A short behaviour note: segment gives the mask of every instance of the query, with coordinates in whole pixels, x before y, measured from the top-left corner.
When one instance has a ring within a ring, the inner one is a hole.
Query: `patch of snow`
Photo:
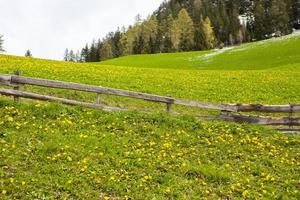
[[[230,50],[236,47],[226,47],[222,49],[215,49],[215,51],[211,53],[207,54],[206,54],[200,57],[207,61],[209,61],[209,59],[217,55],[221,54]]]
[[[262,47],[262,48],[267,47],[273,43],[280,42],[284,42],[294,38],[295,37],[300,36],[300,30],[293,30],[293,33],[285,36],[279,37],[274,37],[269,39],[263,40],[256,42],[252,42],[245,44],[240,45],[242,46],[236,46],[226,47],[222,49],[215,49],[210,53],[204,55],[194,56],[196,57],[191,57],[187,59],[188,61],[193,62],[201,60],[208,62],[212,62],[211,61],[213,57],[221,54],[227,52],[230,54],[234,52],[239,52],[249,50],[253,48]]]

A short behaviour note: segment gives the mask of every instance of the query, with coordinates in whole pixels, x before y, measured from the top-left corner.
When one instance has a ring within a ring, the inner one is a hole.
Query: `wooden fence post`
[[[18,84],[14,83],[16,85],[12,88],[15,90],[20,90],[20,86]],[[17,69],[14,73],[15,76],[20,76],[20,71],[18,70]],[[14,96],[14,100],[15,102],[19,102],[19,97],[18,96]]]
[[[290,110],[288,118],[289,116],[289,129],[292,129],[292,122],[293,110],[293,106],[290,102],[289,104],[290,106]]]
[[[96,93],[96,104],[100,104],[101,102],[101,98],[100,93]]]
[[[167,113],[170,113],[172,104],[170,99],[169,99],[166,105],[166,109]],[[171,98],[171,96],[168,96],[166,97]]]

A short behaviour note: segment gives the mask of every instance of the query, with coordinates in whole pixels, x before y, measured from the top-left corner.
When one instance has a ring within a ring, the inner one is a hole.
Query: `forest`
[[[95,62],[132,54],[146,54],[206,50],[216,48],[221,48],[238,44],[267,39],[273,37],[277,37],[289,34],[295,29],[300,29],[300,0],[193,0],[170,0],[162,3],[158,9],[150,16],[146,19],[142,19],[139,14],[136,18],[135,24],[126,28],[125,27],[119,28],[114,32],[108,33],[104,39],[93,40],[91,44],[86,44],[81,51],[66,50],[64,57],[64,61],[91,62]]]

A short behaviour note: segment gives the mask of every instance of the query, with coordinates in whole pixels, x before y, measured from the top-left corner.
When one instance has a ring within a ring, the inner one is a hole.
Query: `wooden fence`
[[[100,105],[100,95],[104,94],[125,97],[127,97],[166,104],[166,111],[170,113],[172,105],[178,105],[195,107],[199,108],[219,110],[222,111],[218,119],[237,122],[256,123],[254,124],[273,125],[300,126],[300,118],[293,118],[291,117],[293,113],[300,113],[300,105],[270,105],[248,104],[216,104],[194,101],[177,99],[166,96],[161,96],[144,93],[97,86],[73,83],[58,81],[34,78],[20,76],[18,71],[15,74],[11,75],[0,74],[0,83],[6,85],[13,87],[13,89],[0,89],[0,95],[13,96],[16,102],[20,97],[24,98],[54,102],[60,102],[69,105],[80,105],[88,107],[110,111],[121,111],[126,109],[122,108]],[[79,102],[72,100],[50,96],[26,92],[20,90],[23,85],[29,85],[63,89],[96,93],[96,103]],[[278,118],[266,118],[232,114],[239,112],[254,112],[277,113],[288,113],[290,117]],[[208,119],[211,117],[203,117]]]

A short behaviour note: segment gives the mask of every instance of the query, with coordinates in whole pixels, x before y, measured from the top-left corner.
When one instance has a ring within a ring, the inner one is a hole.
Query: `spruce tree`
[[[162,26],[163,26],[161,30],[164,32],[163,35],[163,42],[162,47],[163,45],[162,51],[166,53],[171,52],[172,52],[173,47],[172,38],[172,31],[174,20],[171,14],[170,14],[162,24]]]
[[[254,13],[254,34],[255,38],[259,40],[267,38],[266,37],[266,33],[264,23],[266,17],[264,8],[262,0],[257,0],[255,4]]]
[[[72,49],[69,53],[69,60],[67,61],[71,62],[75,62],[76,60],[75,55],[73,50]]]
[[[89,57],[89,48],[87,43],[86,45],[81,51],[81,56],[82,62],[90,62]]]
[[[114,32],[111,38],[112,47],[113,57],[117,57],[121,56],[121,51],[122,53],[121,46],[121,38],[122,36],[120,31],[119,29],[115,32]]]
[[[290,21],[291,21],[290,23],[292,27],[296,29],[300,29],[300,0],[291,0],[289,9],[290,17]]]
[[[96,46],[97,46],[95,41],[94,39],[89,50],[89,59],[88,57],[89,62],[97,62],[100,61],[96,58],[98,58],[97,52],[97,48]]]
[[[238,43],[241,39],[240,30],[241,30],[241,26],[239,18],[239,13],[237,5],[237,3],[233,0],[234,1],[230,1],[229,7],[230,9],[229,20],[230,24],[230,28],[229,33],[232,34],[233,40],[231,43],[231,45]]]
[[[2,39],[3,37],[4,36],[0,35],[0,52],[4,52],[3,44],[4,40]]]
[[[133,54],[143,54],[144,52],[144,44],[145,46],[144,41],[142,34],[138,34],[140,35],[134,40],[133,47]]]
[[[199,24],[198,22],[195,28],[195,36],[194,40],[195,44],[195,50],[201,50],[206,49],[206,45],[204,43],[204,39],[203,35],[204,36],[202,24],[201,25],[202,20],[201,18]]]
[[[30,50],[27,50],[25,54],[25,57],[32,57],[32,54]]]
[[[174,49],[177,51],[181,51],[186,50],[184,51],[192,50],[194,46],[194,26],[193,22],[186,9],[182,9],[178,15],[178,19],[174,20],[171,32],[171,40],[173,44]]]
[[[202,0],[194,0],[193,7],[194,7],[193,12],[193,18],[194,22],[199,22],[203,16],[203,4]]]
[[[75,55],[75,62],[82,62],[82,59],[81,54],[79,50],[78,49]]]
[[[290,22],[289,16],[287,10],[287,6],[285,2],[281,0],[273,0],[272,3],[270,14],[271,16],[271,20],[272,32],[276,34],[278,36],[287,35],[285,34],[291,33],[291,28],[289,25],[289,20]]]
[[[64,56],[64,61],[69,61],[70,60],[69,57],[69,52],[68,47],[65,51]]]
[[[106,42],[103,43],[101,50],[101,60],[105,60],[113,58],[113,55],[112,48],[110,43],[106,41]]]
[[[180,35],[179,50],[182,51],[188,51],[193,50],[194,46],[194,37],[195,31],[193,22],[186,9],[182,9],[179,13],[178,18],[178,22],[176,23],[180,24]]]
[[[202,26],[204,42],[206,49],[211,49],[215,47],[216,41],[216,40],[213,28],[212,27],[210,19],[207,16],[205,20],[201,22]]]

